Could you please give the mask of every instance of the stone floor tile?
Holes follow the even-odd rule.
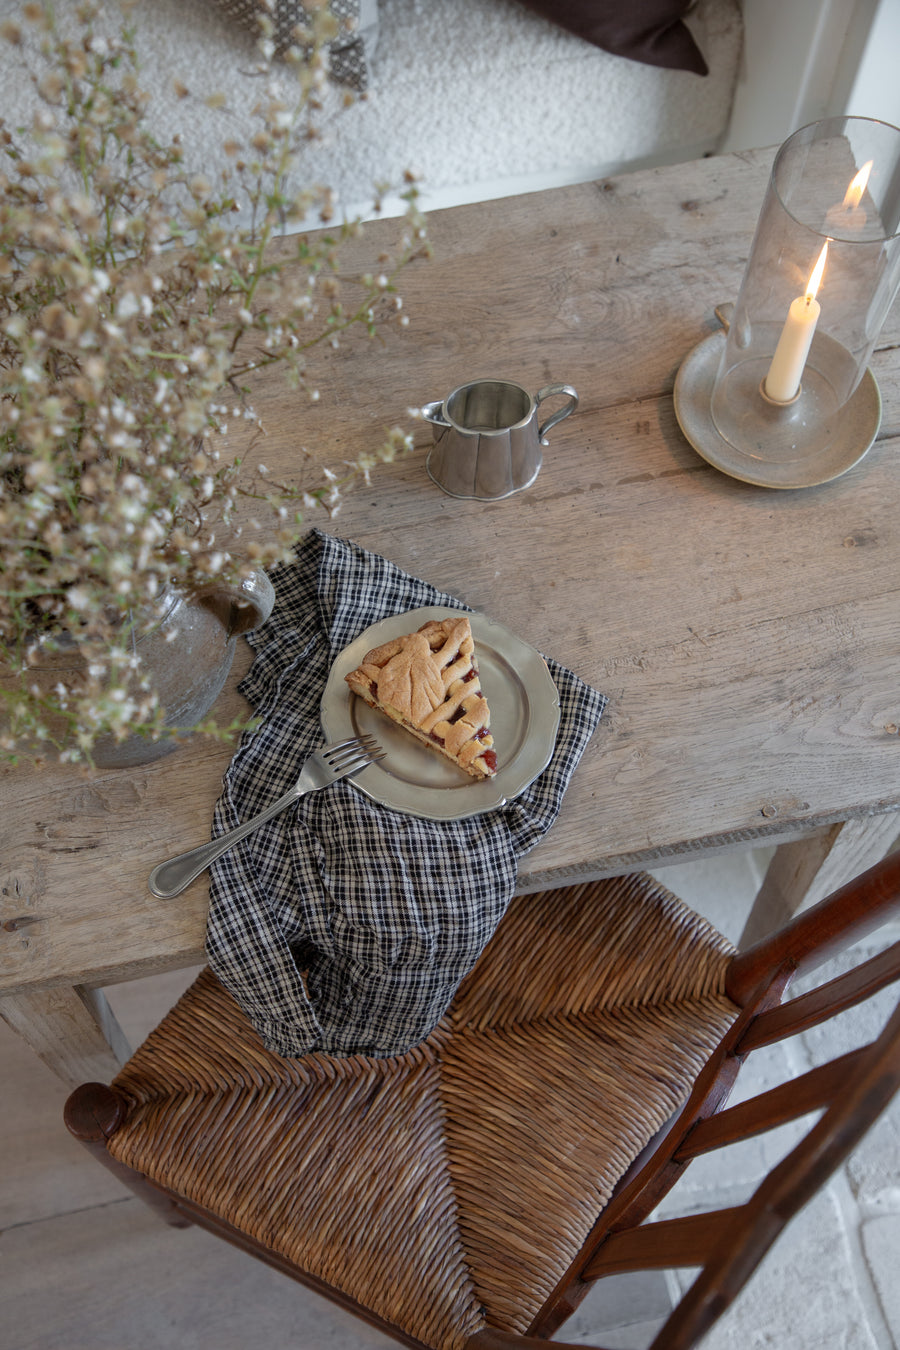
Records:
[[[0,1294],[1,1343],[10,1350],[194,1350],[245,1350],[257,1346],[284,1346],[296,1350],[394,1350],[397,1343],[309,1290],[199,1229],[174,1230],[163,1223],[137,1199],[14,1229],[2,1236],[3,1279]]]
[[[63,1123],[63,1108],[69,1089],[4,1022],[0,1022],[0,1160],[0,1230],[120,1198],[128,1193],[124,1187],[94,1161],[68,1133]]]
[[[900,1334],[900,1210],[868,1218],[862,1225],[861,1234],[863,1250],[886,1323]]]
[[[662,1325],[662,1319],[632,1323],[626,1326],[611,1328],[602,1332],[602,1340],[603,1350],[646,1350]],[[559,1336],[576,1345],[583,1345],[587,1348],[598,1345],[597,1332],[571,1336],[568,1325],[560,1331]]]
[[[610,1338],[614,1332],[621,1332],[628,1342],[628,1328],[645,1328],[650,1325],[658,1326],[670,1312],[672,1305],[669,1287],[664,1271],[647,1271],[610,1277],[597,1283],[558,1334],[559,1338],[576,1342],[596,1340],[602,1337],[607,1350],[628,1350],[628,1345],[617,1342],[615,1347]],[[630,1339],[637,1345],[643,1345],[634,1331]]]
[[[879,1345],[858,1286],[840,1208],[830,1191],[821,1192],[794,1219],[764,1259],[739,1296],[702,1341],[703,1350],[879,1350]]]
[[[881,1205],[900,1213],[900,1094],[898,1094],[848,1160],[847,1171],[850,1184],[861,1206],[866,1209]],[[900,1254],[898,1254],[898,1283],[900,1283]]]

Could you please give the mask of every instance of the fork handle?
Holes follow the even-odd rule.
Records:
[[[220,856],[266,821],[283,810],[294,801],[305,794],[305,790],[296,786],[255,816],[210,842],[178,855],[156,866],[151,873],[148,882],[150,891],[159,898],[173,898],[179,894]]]

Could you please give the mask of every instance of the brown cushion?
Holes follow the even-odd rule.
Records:
[[[708,74],[707,64],[682,19],[692,6],[693,0],[521,0],[527,7],[585,40],[611,53],[650,65],[672,69],[681,69],[701,75]]]

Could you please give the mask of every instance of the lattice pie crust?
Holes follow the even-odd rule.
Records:
[[[388,716],[434,751],[438,751],[476,779],[491,777],[496,771],[497,759],[490,730],[490,711],[481,687],[470,622],[465,614],[428,622],[415,632],[396,638],[366,653],[359,667],[345,677],[350,689],[368,704]]]

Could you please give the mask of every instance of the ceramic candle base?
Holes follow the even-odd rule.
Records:
[[[766,427],[761,420],[739,427],[735,439],[746,441],[750,449],[740,449],[722,435],[712,417],[711,406],[716,377],[725,345],[725,331],[717,332],[696,346],[681,365],[675,382],[674,399],[676,416],[684,436],[703,459],[730,477],[755,485],[779,489],[795,489],[819,485],[839,477],[860,462],[874,442],[881,420],[881,400],[877,384],[870,370],[866,370],[854,394],[832,421],[832,431],[826,446],[813,453],[787,450],[773,457],[772,446],[780,436],[783,443],[799,441],[796,414],[809,418],[800,401],[781,407],[768,405],[772,420]],[[754,387],[747,370],[747,407],[767,406],[759,393],[759,373]],[[768,446],[766,453],[760,455],[756,438]],[[734,390],[736,399],[742,391]]]

